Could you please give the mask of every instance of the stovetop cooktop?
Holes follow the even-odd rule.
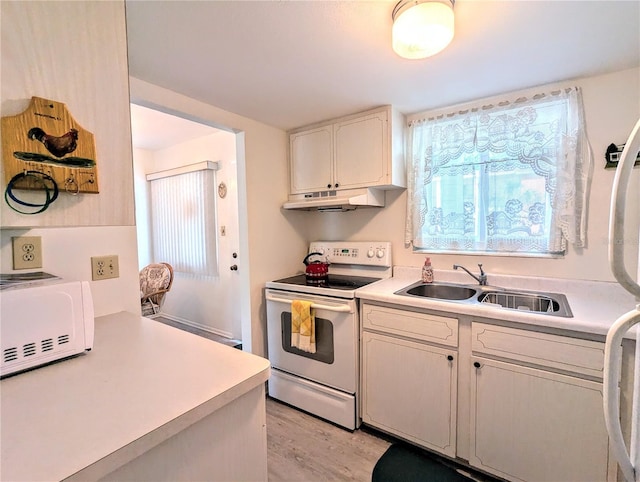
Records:
[[[305,275],[301,274],[286,278],[280,279],[273,282],[301,286],[307,286],[332,289],[341,290],[354,290],[380,280],[381,278],[368,277],[344,275],[335,275],[329,274],[326,282],[320,282],[316,281],[308,283]]]

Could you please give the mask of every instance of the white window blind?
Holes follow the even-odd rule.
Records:
[[[151,213],[153,258],[155,262],[169,262],[176,272],[202,276],[215,276],[218,271],[216,234],[217,236],[216,222],[215,171],[209,168],[183,173],[169,173],[167,178],[157,174],[149,176],[151,189]]]
[[[485,106],[441,117],[415,121],[410,125],[407,223],[405,241],[420,251],[491,253],[563,254],[568,242],[578,246],[584,246],[586,236],[585,231],[587,183],[592,161],[584,126],[580,90],[572,88],[496,106]]]

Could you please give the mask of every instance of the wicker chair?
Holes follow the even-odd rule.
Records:
[[[165,298],[166,293],[170,290],[173,280],[173,269],[171,265],[167,263],[152,263],[142,269],[139,274],[141,303],[141,311],[143,316],[153,316],[159,314]]]

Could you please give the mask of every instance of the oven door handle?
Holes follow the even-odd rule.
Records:
[[[353,312],[352,308],[348,305],[333,306],[316,303],[312,303],[311,308],[324,310],[336,312],[351,313]],[[291,304],[293,300],[282,298],[275,297],[269,294],[266,295],[266,300],[276,302],[287,303]]]

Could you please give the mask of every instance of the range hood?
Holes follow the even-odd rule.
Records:
[[[283,204],[283,209],[289,209],[323,211],[346,211],[355,209],[358,207],[384,207],[385,199],[385,195],[383,190],[371,188],[364,188],[362,189],[354,189],[335,191],[323,191],[294,195],[289,195],[289,201]]]

